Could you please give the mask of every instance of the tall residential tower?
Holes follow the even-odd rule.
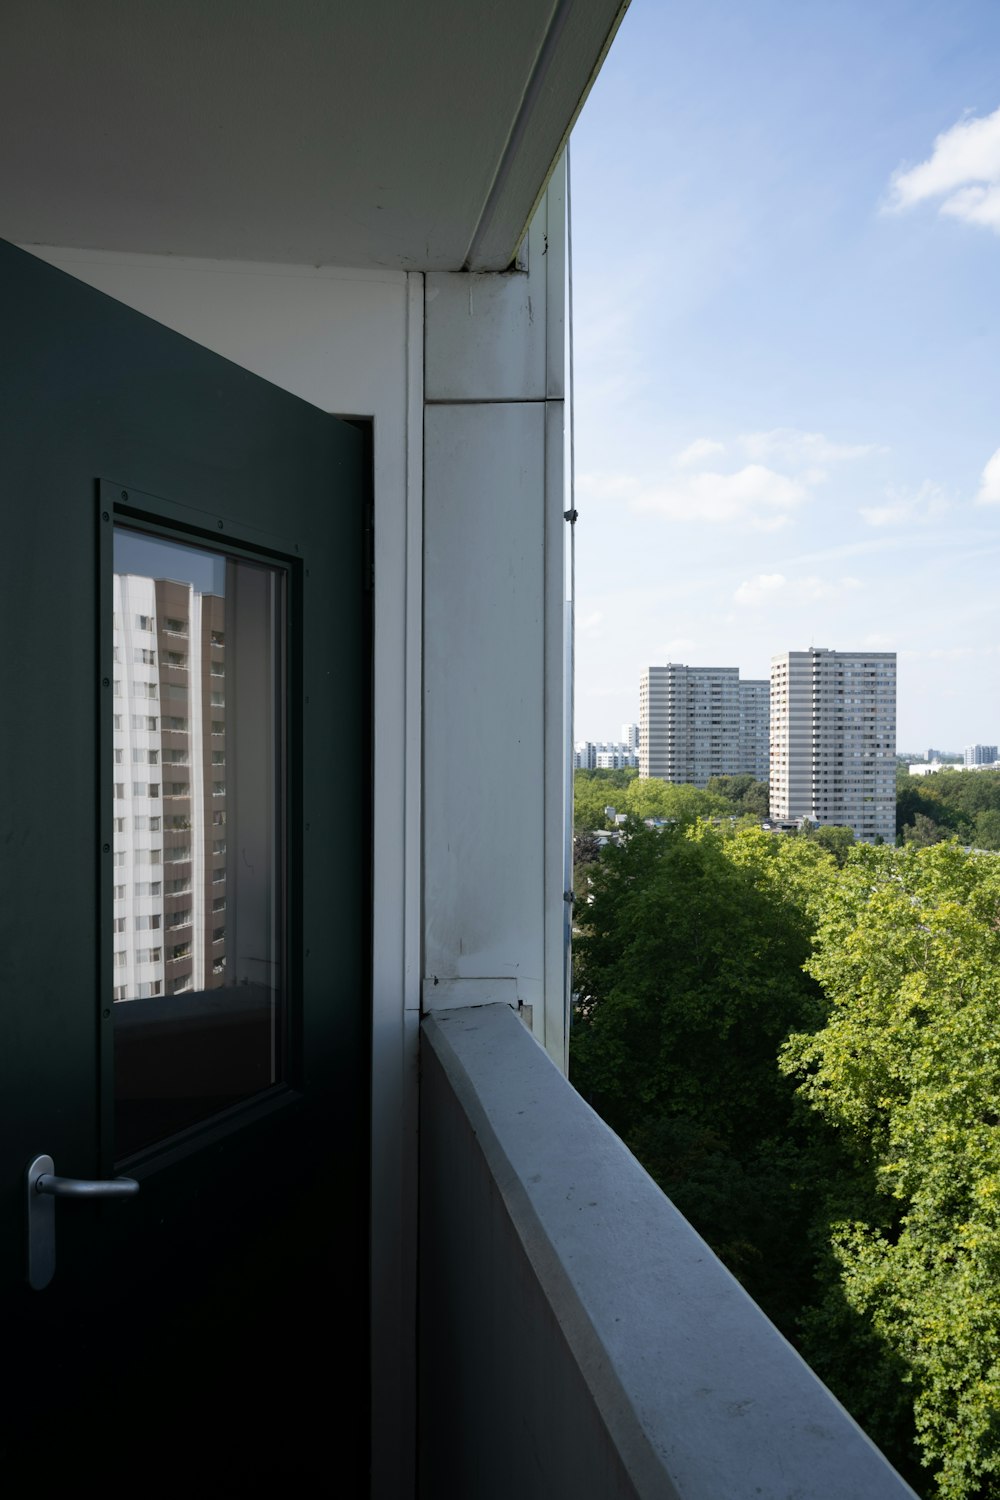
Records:
[[[791,651],[772,658],[770,702],[770,806],[772,816],[779,819],[807,818],[814,823],[851,827],[859,841],[895,840],[896,653],[834,651],[819,647],[804,651]]]
[[[640,777],[655,777],[674,782],[705,786],[710,776],[750,773],[762,779],[767,777],[768,710],[768,682],[761,680],[740,680],[738,668],[697,668],[679,664],[647,667],[640,681]]]

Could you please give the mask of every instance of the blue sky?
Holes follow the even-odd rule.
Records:
[[[774,0],[634,0],[572,137],[577,543],[576,738],[617,738],[621,723],[638,717],[638,676],[646,664],[738,665],[745,676],[767,677],[772,653],[811,645],[898,651],[898,747],[913,750],[1000,741],[1000,460],[1000,362],[1000,5]]]

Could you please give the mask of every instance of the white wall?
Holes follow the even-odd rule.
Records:
[[[426,279],[424,510],[424,1010],[502,1002],[525,1008],[535,1033],[559,1065],[565,1067],[566,1029],[565,775],[569,750],[563,688],[565,477],[565,237],[564,174],[560,167],[528,236],[525,271],[506,275],[431,274]]]

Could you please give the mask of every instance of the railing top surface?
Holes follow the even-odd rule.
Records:
[[[423,1043],[432,1049],[473,1130],[520,1239],[640,1495],[674,1496],[678,1500],[735,1500],[743,1495],[782,1500],[913,1500],[915,1494],[670,1202],[623,1144],[566,1081],[508,1005],[499,1004],[434,1013],[423,1021]]]

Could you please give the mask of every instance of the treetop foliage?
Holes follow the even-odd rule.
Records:
[[[574,783],[574,825],[578,831],[602,829],[609,824],[604,807],[614,805],[616,812],[642,819],[659,819],[690,823],[699,818],[752,816],[759,819],[767,816],[768,792],[767,783],[757,781],[751,776],[722,776],[710,778],[706,788],[700,789],[688,784],[668,782],[654,777],[640,779],[633,767],[617,771],[576,771]]]
[[[905,841],[922,847],[955,836],[962,845],[987,850],[1000,850],[1000,771],[976,771],[946,770],[918,778],[911,777],[904,767],[897,772],[897,831]]]
[[[572,1041],[572,1074],[577,1086],[630,1145],[676,1201],[788,1329],[795,1303],[782,1300],[798,1272],[789,1253],[789,1225],[799,1217],[801,1192],[788,1186],[786,1137],[794,1107],[794,1089],[777,1068],[777,1051],[788,1031],[814,1020],[820,992],[801,967],[809,954],[810,915],[817,870],[834,862],[819,847],[745,828],[738,835],[703,823],[651,829],[633,823],[622,846],[608,846],[591,872],[589,899],[581,905],[575,969],[578,1006]],[[735,1199],[745,1210],[738,1223],[725,1209]]]
[[[996,858],[965,853],[953,843],[901,850],[866,850],[847,866],[823,903],[813,956],[806,966],[831,1002],[830,1018],[818,1032],[792,1034],[782,1059],[816,1113],[836,1129],[875,1190],[876,1203],[841,1192],[837,1215],[830,1222],[830,1247],[840,1272],[837,1293],[864,1319],[901,1366],[912,1395],[916,1442],[937,1470],[938,1494],[951,1498],[990,1494],[1000,1473],[1000,881]]]
[[[1000,1493],[1000,859],[963,850],[955,840],[896,848],[855,845],[832,853],[813,838],[779,838],[749,824],[678,822],[656,830],[632,822],[621,846],[608,846],[588,868],[588,899],[578,906],[572,1079],[904,1472],[942,1500],[985,1500]]]

